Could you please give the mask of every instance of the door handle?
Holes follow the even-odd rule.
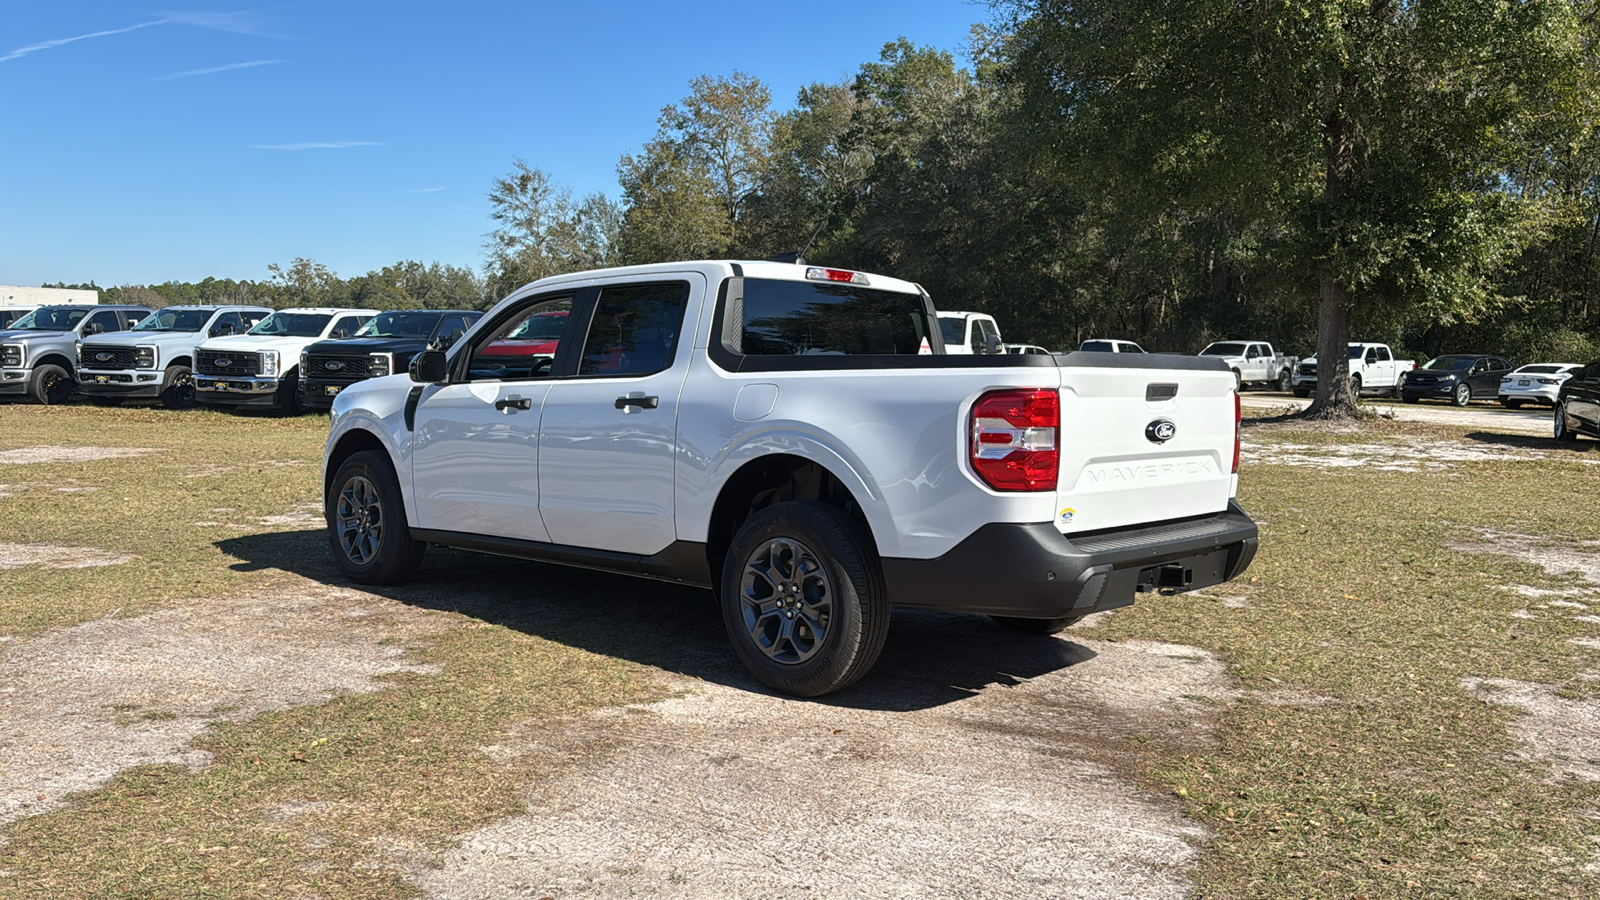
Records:
[[[655,409],[659,407],[659,396],[631,395],[617,398],[615,402],[615,409],[626,409],[630,407],[637,407],[645,409]]]
[[[514,409],[519,410],[527,410],[531,409],[531,399],[513,396],[495,401],[494,407],[498,411],[506,411]]]

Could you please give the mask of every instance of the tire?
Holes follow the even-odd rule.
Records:
[[[1452,395],[1451,400],[1452,404],[1458,407],[1465,407],[1471,402],[1471,387],[1466,384],[1459,384],[1455,389]]]
[[[1402,386],[1403,382],[1397,381],[1393,387],[1391,393],[1392,398],[1396,400],[1403,400],[1403,393]]]
[[[179,410],[192,409],[196,404],[193,376],[191,367],[176,365],[167,368],[159,397],[161,404],[168,409]]]
[[[1242,375],[1240,371],[1236,369],[1232,370],[1235,380],[1235,384],[1236,392],[1243,392],[1244,388],[1244,384],[1242,379]]]
[[[1297,398],[1303,399],[1309,396],[1310,392],[1309,389],[1303,388],[1293,388],[1293,395]]]
[[[739,660],[760,682],[781,693],[805,697],[828,694],[853,684],[874,665],[883,647],[888,630],[890,607],[879,560],[857,525],[836,507],[811,501],[778,503],[758,511],[736,532],[721,572],[720,604],[730,641]]]
[[[35,403],[43,405],[57,405],[67,402],[76,388],[72,376],[66,369],[58,365],[46,363],[35,367],[28,385],[28,396]]]
[[[1361,397],[1362,385],[1362,381],[1360,375],[1353,375],[1350,380],[1350,391],[1353,397],[1358,399]]]
[[[292,372],[285,379],[278,391],[277,401],[280,411],[286,416],[300,416],[307,412],[303,393],[297,372]]]
[[[101,396],[89,395],[88,399],[91,404],[98,407],[104,407],[109,408],[121,406],[125,398],[114,396]]]
[[[1050,635],[1055,634],[1083,619],[1084,615],[1076,615],[1045,619],[1004,616],[989,616],[994,622],[1008,629],[1028,634],[1039,635]]]
[[[1521,399],[1506,398],[1501,401],[1504,407],[1514,410],[1520,409],[1524,405],[1524,401]]]
[[[1276,384],[1278,392],[1290,392],[1292,385],[1292,377],[1289,369],[1284,369],[1279,374],[1276,380]]]
[[[1415,397],[1402,395],[1402,400],[1406,403],[1411,404],[1415,404],[1420,401],[1420,397]]]
[[[1553,417],[1553,437],[1560,442],[1575,442],[1578,436],[1566,424],[1566,414],[1565,403],[1560,403],[1555,406]]]
[[[347,578],[358,583],[380,585],[397,584],[408,579],[421,563],[427,545],[414,539],[409,531],[400,485],[388,458],[380,451],[367,450],[353,454],[340,465],[324,498],[328,537],[336,565]]]

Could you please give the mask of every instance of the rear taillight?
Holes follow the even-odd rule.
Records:
[[[1237,390],[1234,391],[1235,435],[1231,473],[1237,474],[1239,469],[1241,444],[1241,424],[1242,418],[1241,401]]]
[[[969,458],[975,471],[990,487],[1000,491],[1053,491],[1056,487],[1059,462],[1058,439],[1060,423],[1059,395],[1053,390],[1024,390],[993,391],[981,396],[971,409]]]

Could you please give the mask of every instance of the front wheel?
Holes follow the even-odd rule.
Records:
[[[735,535],[721,574],[720,600],[724,621],[737,658],[759,681],[776,691],[797,696],[819,696],[845,688],[863,676],[876,662],[886,639],[890,609],[880,563],[858,526],[836,507],[809,501],[778,503],[756,512]]]
[[[1553,422],[1553,436],[1557,441],[1566,442],[1575,442],[1578,435],[1568,427],[1565,403],[1560,403],[1555,406]]]
[[[1055,634],[1083,619],[1084,615],[1076,615],[1043,619],[992,615],[991,620],[1008,629],[1028,634],[1041,635]]]
[[[398,480],[388,459],[382,452],[369,450],[353,454],[341,464],[325,497],[325,515],[330,543],[336,564],[346,577],[361,584],[396,584],[410,577],[420,564],[427,545],[413,538],[408,528],[403,497]]]
[[[176,365],[169,367],[166,371],[159,399],[163,406],[169,409],[184,410],[193,408],[196,404],[194,384],[191,367]]]
[[[36,367],[30,380],[28,392],[33,402],[44,405],[57,405],[67,402],[75,388],[72,376],[67,370],[58,365],[46,363]]]
[[[1352,397],[1358,399],[1361,397],[1362,383],[1360,375],[1350,377],[1350,392]]]
[[[1455,406],[1460,407],[1466,407],[1469,403],[1471,399],[1471,389],[1469,385],[1465,384],[1460,384],[1456,388],[1452,396],[1452,401]]]
[[[296,371],[291,371],[285,378],[278,391],[277,402],[282,413],[291,416],[299,416],[307,412],[300,380]]]

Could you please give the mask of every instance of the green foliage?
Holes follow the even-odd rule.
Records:
[[[499,224],[486,241],[488,254],[486,288],[489,301],[498,300],[524,284],[566,272],[603,267],[616,264],[620,212],[615,203],[598,193],[574,204],[570,190],[554,183],[546,173],[516,158],[512,172],[496,181],[489,195],[492,219]]]

